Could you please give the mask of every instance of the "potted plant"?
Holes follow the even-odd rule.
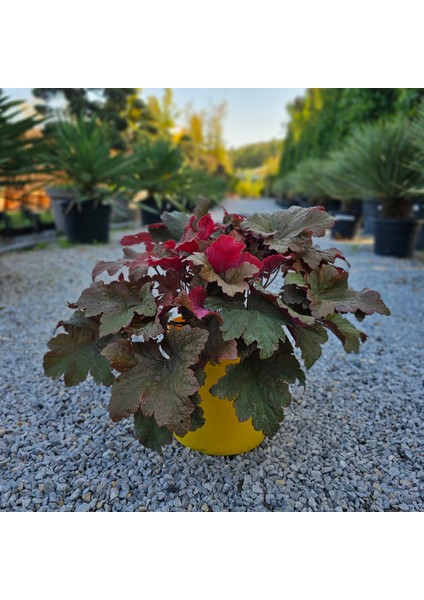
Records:
[[[177,208],[182,211],[184,207],[177,200],[177,193],[181,186],[184,158],[182,149],[167,138],[160,138],[154,139],[150,137],[144,136],[133,146],[134,160],[134,168],[127,182],[128,187],[133,190],[140,202],[141,225],[146,225],[159,222],[161,213],[166,209]]]
[[[180,183],[177,196],[179,202],[184,209],[184,212],[192,213],[200,197],[207,197],[210,203],[211,208],[219,204],[224,197],[227,187],[228,178],[224,175],[213,174],[203,169],[185,166],[180,177]]]
[[[55,379],[64,375],[65,386],[76,385],[91,375],[97,383],[112,387],[109,411],[113,422],[133,416],[136,437],[143,445],[156,450],[172,441],[173,434],[184,444],[205,453],[229,455],[250,450],[264,439],[276,435],[291,397],[290,384],[305,383],[305,373],[319,358],[329,331],[339,338],[346,352],[357,352],[367,336],[342,315],[349,312],[359,321],[372,313],[391,314],[377,292],[367,289],[355,291],[348,287],[348,271],[333,264],[342,254],[333,248],[323,250],[313,244],[313,236],[322,236],[334,221],[321,207],[304,208],[295,207],[272,214],[258,214],[248,217],[225,213],[222,223],[215,223],[202,203],[192,216],[176,212],[164,213],[161,224],[150,225],[149,231],[123,238],[124,256],[115,262],[101,261],[93,268],[93,282],[70,307],[74,312],[71,319],[58,323],[65,330],[49,342],[49,351],[44,358],[45,373]],[[100,279],[104,272],[115,279],[107,283]],[[295,347],[301,352],[303,367],[295,352]]]
[[[341,150],[332,154],[331,159],[335,163],[340,174],[337,182],[333,182],[333,187],[337,189],[337,197],[344,199],[372,199],[381,205],[381,216],[374,218],[375,239],[374,248],[375,254],[402,257],[409,257],[413,255],[418,227],[417,221],[411,217],[411,201],[422,181],[423,175],[411,165],[418,153],[411,139],[411,124],[402,118],[387,122],[381,122],[365,125],[355,131],[348,139]]]
[[[94,120],[88,121],[80,119],[74,121],[60,121],[55,125],[53,138],[48,145],[44,155],[45,170],[52,178],[51,182],[56,188],[53,193],[59,200],[64,220],[65,231],[70,241],[79,243],[108,242],[110,224],[111,202],[131,172],[133,159],[113,151],[108,128],[99,124]],[[57,184],[61,186],[57,196]]]
[[[62,185],[58,184],[55,186],[46,186],[45,190],[51,200],[51,205],[56,231],[59,233],[65,233],[65,218],[63,206],[68,204],[78,196],[77,190],[73,187],[67,184]]]

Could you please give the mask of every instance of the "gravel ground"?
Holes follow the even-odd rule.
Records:
[[[371,287],[380,291],[392,312],[392,317],[371,316],[361,325],[370,336],[360,355],[346,355],[335,338],[324,347],[323,358],[308,373],[306,390],[297,389],[279,434],[252,452],[231,458],[206,456],[174,443],[160,455],[143,448],[133,439],[131,420],[112,425],[107,415],[108,389],[98,387],[90,381],[70,389],[43,376],[42,358],[57,321],[67,316],[66,302],[76,300],[82,288],[90,283],[90,270],[97,260],[119,256],[117,239],[123,234],[114,233],[115,242],[109,246],[61,248],[55,244],[44,249],[11,253],[0,258],[0,511],[419,511],[424,509],[424,430],[423,426],[424,362],[423,327],[424,261],[402,260],[374,256],[369,245],[341,244],[351,262],[351,285],[356,288]],[[233,202],[231,210],[250,212],[263,209],[263,203]],[[265,210],[276,210],[272,202],[267,202]]]

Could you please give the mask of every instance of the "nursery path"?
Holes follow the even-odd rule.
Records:
[[[76,300],[82,288],[90,282],[90,270],[97,260],[115,258],[119,253],[116,231],[109,246],[61,248],[55,243],[45,249],[11,253],[0,256],[0,510],[51,511],[164,511],[332,511],[424,511],[424,432],[423,428],[424,356],[422,309],[424,300],[424,263],[418,260],[400,260],[374,256],[369,245],[343,244],[343,248],[352,264],[351,283],[355,288],[372,287],[380,291],[393,314],[390,318],[372,316],[361,325],[370,336],[359,355],[345,355],[337,339],[324,347],[324,358],[308,372],[306,391],[297,388],[279,435],[250,453],[232,458],[204,456],[174,443],[160,456],[140,446],[133,438],[131,420],[112,425],[107,414],[109,391],[86,382],[77,388],[65,388],[62,382],[53,382],[43,376],[42,358],[57,321],[67,316],[66,302]],[[273,201],[231,201],[228,205],[233,211],[252,212],[259,210],[277,210]],[[332,241],[324,239],[322,245],[330,245]]]

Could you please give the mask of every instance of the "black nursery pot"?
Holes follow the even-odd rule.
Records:
[[[375,218],[375,233],[374,250],[375,254],[380,255],[392,256],[402,258],[410,258],[413,256],[417,237],[420,226],[420,222],[412,219],[407,220],[395,219]]]
[[[379,216],[380,212],[380,208],[378,200],[364,200],[362,205],[363,225],[363,230],[364,234],[369,235],[373,235],[375,232],[375,221]]]
[[[144,206],[157,210],[157,204],[153,198],[149,197],[140,204],[141,225],[149,225],[159,223],[161,223],[160,215],[158,212],[157,214],[143,209]]]
[[[360,219],[356,215],[345,213],[340,213],[335,215],[335,224],[331,231],[331,237],[334,239],[353,239],[358,234],[360,225]]]
[[[416,250],[424,250],[424,200],[420,198],[414,206],[413,209],[415,219],[416,217],[420,222],[420,229],[417,236],[416,245]]]
[[[164,211],[172,211],[173,209],[171,202],[167,201],[163,201],[159,209],[157,204],[153,197],[149,197],[145,200],[140,203],[141,225],[149,225],[158,223],[162,223],[160,216]],[[144,206],[147,206],[159,212],[156,213],[151,212],[143,209]]]
[[[69,202],[65,201],[62,204],[62,210],[64,211],[65,229],[68,238],[71,243],[84,243],[88,244],[99,243],[108,243],[110,226],[111,206],[92,201],[86,201],[79,204],[74,204],[70,210],[68,210]]]

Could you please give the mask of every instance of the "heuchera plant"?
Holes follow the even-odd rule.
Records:
[[[334,264],[337,259],[346,260],[335,248],[323,250],[313,244],[312,236],[323,236],[334,220],[321,207],[305,208],[295,207],[272,214],[256,214],[247,218],[225,212],[222,224],[214,223],[205,204],[200,203],[192,216],[177,212],[163,213],[161,224],[150,225],[149,231],[123,238],[124,256],[115,262],[98,262],[93,271],[93,284],[83,291],[76,303],[68,306],[75,310],[71,319],[58,323],[65,330],[50,341],[44,363],[45,373],[55,379],[63,375],[66,386],[74,386],[91,374],[96,382],[112,387],[109,411],[113,422],[133,416],[136,436],[144,446],[157,450],[171,442],[173,433],[182,436],[204,424],[198,391],[205,379],[204,368],[207,363],[215,364],[225,359],[241,359],[226,367],[226,374],[210,389],[218,401],[232,400],[240,422],[252,418],[253,426],[269,437],[275,435],[291,398],[289,385],[297,381],[304,385],[304,371],[293,349],[298,347],[305,368],[309,369],[321,355],[321,347],[328,339],[328,330],[336,335],[347,352],[357,352],[367,336],[342,315],[350,312],[360,321],[371,313],[391,314],[377,292],[367,289],[358,292],[348,288],[348,271]],[[106,282],[98,279],[104,272],[116,279]]]

